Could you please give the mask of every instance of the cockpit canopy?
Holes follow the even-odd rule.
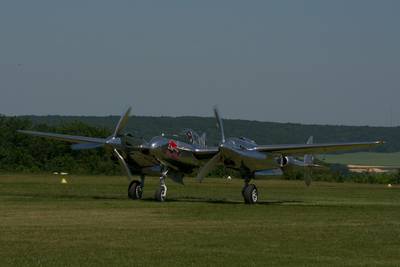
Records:
[[[250,139],[243,137],[239,137],[241,138],[230,138],[226,141],[230,143],[239,149],[251,149],[257,146],[256,142]]]
[[[242,137],[238,138],[246,142],[251,143],[256,145],[256,142],[254,140],[244,137]]]

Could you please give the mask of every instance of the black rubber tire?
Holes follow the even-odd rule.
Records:
[[[166,196],[165,192],[166,188],[165,186],[161,186],[156,190],[155,195],[155,197],[156,201],[163,202],[166,200]]]
[[[142,198],[142,194],[143,194],[142,190],[141,183],[140,181],[135,180],[131,182],[128,188],[128,197],[133,200],[137,200]]]
[[[258,191],[257,187],[253,184],[248,184],[250,185],[246,186],[242,192],[244,199],[245,203],[248,204],[254,204],[258,202]]]

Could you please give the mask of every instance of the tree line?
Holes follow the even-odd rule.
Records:
[[[64,123],[57,126],[50,126],[46,124],[33,124],[31,120],[25,118],[11,117],[3,117],[0,117],[0,171],[5,172],[47,172],[62,171],[80,174],[120,174],[119,166],[114,163],[111,151],[102,148],[94,150],[76,151],[72,151],[68,143],[41,138],[37,138],[16,133],[16,131],[22,129],[27,129],[39,131],[63,133],[68,134],[98,137],[104,137],[110,135],[110,130],[105,128],[90,126],[79,121]]]
[[[385,127],[351,126],[313,125],[307,125],[290,123],[263,122],[257,121],[224,119],[224,123],[225,133],[227,137],[239,137],[243,136],[254,140],[259,144],[305,143],[309,136],[314,136],[314,140],[318,143],[331,142],[342,142],[383,140],[387,143],[373,150],[379,152],[393,152],[400,151],[400,127]],[[186,128],[194,129],[200,133],[205,132],[207,135],[207,143],[210,145],[216,145],[220,140],[220,134],[216,126],[215,118],[193,117],[157,117],[131,116],[126,130],[137,136],[147,140],[162,133],[169,134],[177,134]],[[100,117],[86,116],[26,116],[22,117],[31,120],[34,125],[40,124],[44,124],[52,126],[57,126],[74,122],[79,121],[91,126],[109,129],[113,129],[119,118],[118,116],[104,116]]]

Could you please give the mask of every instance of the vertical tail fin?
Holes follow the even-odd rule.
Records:
[[[201,147],[206,148],[207,144],[206,143],[206,138],[207,136],[205,132],[204,132],[199,139],[199,144]]]
[[[304,179],[306,186],[310,186],[312,181],[312,167],[314,163],[314,156],[311,154],[308,154],[304,155]],[[313,144],[314,142],[314,137],[312,136],[310,136],[306,143],[307,144]]]

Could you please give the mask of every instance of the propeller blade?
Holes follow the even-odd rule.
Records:
[[[217,153],[214,157],[209,160],[199,171],[197,176],[197,180],[200,182],[214,169],[219,162],[220,160],[220,153]]]
[[[113,150],[116,155],[121,166],[125,172],[128,178],[128,181],[132,181],[133,180],[131,172],[128,165],[123,157],[118,151],[119,150],[115,149]]]
[[[214,109],[214,114],[217,121],[217,125],[220,130],[221,136],[221,144],[219,148],[219,152],[206,163],[199,171],[197,176],[197,180],[200,182],[214,169],[221,159],[221,158],[223,151],[221,150],[222,144],[224,144],[226,140],[225,137],[222,119],[221,119],[217,106],[215,106]],[[204,138],[205,140],[205,136],[204,134]]]
[[[81,143],[79,144],[75,144],[71,145],[71,149],[74,150],[83,150],[94,149],[99,148],[104,146],[104,144],[87,143]]]
[[[120,136],[127,125],[131,111],[131,107],[129,107],[127,111],[121,116],[119,121],[112,136],[115,137]]]
[[[223,123],[221,118],[217,107],[215,105],[214,109],[214,113],[217,121],[218,128],[220,129],[221,135],[221,142],[224,143],[225,143],[225,136],[224,132]]]

